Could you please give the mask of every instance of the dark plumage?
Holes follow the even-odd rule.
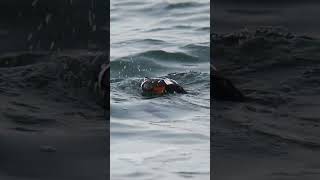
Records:
[[[219,74],[213,66],[211,69],[211,93],[211,98],[212,96],[214,100],[219,100],[238,101],[243,101],[245,98],[243,94],[233,85],[231,81],[227,79],[220,75]]]
[[[187,93],[182,86],[181,86],[175,81],[171,79],[167,78],[148,78],[146,77],[141,84],[141,88],[144,95],[153,94],[157,95],[161,95],[169,93]]]

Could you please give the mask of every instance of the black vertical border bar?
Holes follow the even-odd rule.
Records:
[[[213,89],[214,85],[213,78],[213,71],[212,73],[213,67],[213,45],[212,38],[214,25],[213,18],[213,12],[214,4],[213,0],[210,0],[210,40],[210,80],[210,179],[214,179],[213,174],[213,167],[212,165],[214,161],[213,160],[213,147],[212,149],[213,144],[212,144],[214,132],[213,131],[214,112],[213,111],[214,106],[213,99]]]
[[[107,62],[105,63],[109,65],[109,67],[106,72],[107,80],[109,82],[106,82],[108,86],[106,87],[103,100],[103,106],[105,110],[104,115],[106,119],[106,132],[107,130],[106,137],[106,159],[105,166],[106,168],[105,173],[106,179],[110,179],[110,0],[90,0],[88,5],[91,10],[88,16],[90,16],[90,13],[93,13],[95,15],[90,17],[93,24],[88,23],[88,28],[90,36],[89,43],[88,41],[89,48],[93,48],[106,54]]]
[[[108,104],[109,109],[107,125],[107,132],[108,130],[107,136],[108,134],[107,141],[107,172],[107,179],[110,179],[110,136],[110,118],[111,120],[110,113],[111,109],[110,100],[110,67],[111,69],[110,62],[110,27],[110,0],[105,0],[106,2],[108,16],[107,14],[107,25],[108,23],[107,32],[108,30],[107,36],[108,40],[107,41],[108,46],[107,50],[108,54],[108,60],[109,64],[108,77],[109,90],[107,94],[108,98],[107,104]]]

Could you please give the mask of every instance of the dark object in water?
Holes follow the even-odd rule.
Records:
[[[151,78],[145,77],[142,83],[141,84],[141,88],[143,92],[143,95],[161,95],[169,93],[187,93],[183,88],[182,86],[181,86],[175,81],[171,79],[167,78]]]
[[[212,96],[214,100],[218,100],[235,101],[244,101],[245,98],[243,94],[233,85],[231,81],[223,77],[218,74],[215,68],[211,68],[211,85],[212,83],[211,92]]]
[[[95,85],[94,89],[96,94],[98,94],[99,97],[103,97],[100,99],[102,100],[101,103],[104,109],[110,109],[110,98],[109,94],[110,90],[110,82],[109,78],[110,74],[110,64],[108,63],[104,63],[100,65],[100,71],[96,77],[95,78]],[[100,59],[104,60],[103,57]]]

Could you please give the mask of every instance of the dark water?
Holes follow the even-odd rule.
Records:
[[[108,63],[108,57],[107,53],[109,41],[108,26],[109,3],[103,0],[59,0],[55,1],[47,0],[1,0],[0,5],[0,100],[1,104],[0,111],[1,144],[0,179],[32,179],[36,178],[43,179],[105,179],[108,174],[108,165],[109,159],[107,145],[109,140],[105,117],[102,109],[98,102],[102,100],[94,91],[94,85],[101,63]],[[43,154],[49,151],[53,154]]]
[[[211,51],[212,57],[211,61],[223,75],[231,80],[249,99],[245,102],[213,102],[212,116],[214,120],[211,131],[212,135],[212,176],[216,179],[291,179],[319,179],[319,112],[318,94],[319,64],[319,31],[320,27],[318,19],[319,15],[319,3],[315,1],[287,1],[247,0],[241,1],[230,0],[226,1],[211,1],[211,22],[212,42]]]
[[[320,24],[317,17],[319,17],[320,13],[318,10],[320,6],[319,2],[312,0],[301,1],[297,0],[293,1],[282,0],[278,1],[268,0],[246,0],[244,1],[228,0],[226,1],[211,1],[211,31],[220,34],[235,32],[243,28],[254,29],[263,26],[281,26],[286,28],[291,32],[319,37],[320,28]]]
[[[209,63],[209,30],[209,1],[130,1],[122,0],[120,1],[111,1],[111,143],[111,179],[117,180],[122,179],[209,179],[209,141],[210,137],[209,120],[210,100],[209,92],[210,88]],[[144,76],[153,77],[168,77],[174,79],[184,87],[189,93],[168,95],[155,98],[146,98],[142,96],[139,87]]]
[[[238,31],[234,33],[223,35],[212,35],[213,46],[212,50],[213,56],[213,62],[223,75],[232,80],[235,85],[244,93],[248,100],[244,102],[214,102],[214,107],[211,112],[214,120],[211,131],[213,136],[211,149],[213,153],[212,171],[213,175],[217,179],[256,179],[319,179],[319,121],[319,69],[320,65],[319,56],[319,39],[310,36],[300,35],[287,30],[281,27],[268,27]]]
[[[2,42],[0,45],[0,53],[4,53],[10,51],[33,50],[33,51],[44,50],[84,49],[84,51],[90,49],[96,49],[108,51],[109,37],[109,2],[102,0],[79,0],[75,1],[71,0],[59,0],[55,1],[45,0],[36,0],[16,1],[4,0],[0,2],[0,37]]]
[[[6,92],[11,90],[25,93],[24,88],[28,89],[28,92],[37,92],[45,94],[49,94],[48,89],[56,95],[61,97],[57,99],[69,98],[67,94],[71,93],[74,99],[82,98],[87,99],[90,103],[98,100],[93,97],[97,95],[93,90],[94,84],[97,80],[97,74],[99,73],[101,64],[110,62],[108,56],[109,36],[109,4],[102,0],[94,1],[80,0],[78,1],[60,0],[53,2],[46,0],[29,0],[21,2],[4,0],[0,2],[0,76],[1,78],[0,82],[3,87],[3,99],[7,96]],[[84,93],[76,94],[83,91]]]
[[[211,149],[213,153],[212,169],[212,175],[216,180],[235,179],[290,180],[308,179],[313,180],[319,179],[319,112],[315,109],[319,109],[319,89],[317,85],[319,78],[319,35],[320,29],[319,18],[319,2],[311,0],[303,1],[245,0],[241,1],[233,0],[220,1],[212,1],[211,16],[212,48],[212,62],[223,75],[231,80],[250,100],[242,103],[224,102],[213,102],[212,116],[213,120],[211,133],[213,138]]]

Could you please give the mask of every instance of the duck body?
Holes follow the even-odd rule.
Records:
[[[145,77],[142,83],[141,84],[142,94],[145,95],[161,95],[175,93],[183,93],[183,94],[187,93],[181,85],[180,85],[174,80],[167,78],[151,78]]]

